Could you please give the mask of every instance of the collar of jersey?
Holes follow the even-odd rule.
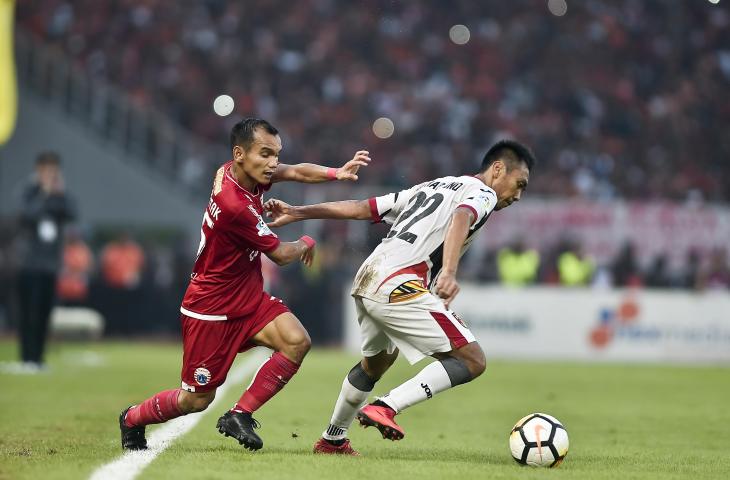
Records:
[[[240,189],[246,193],[252,195],[257,196],[258,194],[259,193],[255,193],[248,190],[244,187],[240,185],[237,181],[230,173],[231,167],[232,169],[233,160],[231,160],[228,165],[225,169],[225,175]],[[255,189],[258,190],[259,183],[258,185],[257,183]]]

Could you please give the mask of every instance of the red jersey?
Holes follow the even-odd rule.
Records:
[[[257,185],[252,193],[237,183],[231,171],[232,161],[220,167],[217,171],[209,203],[204,213],[199,248],[190,283],[184,296],[180,311],[185,315],[202,320],[225,320],[250,314],[257,309],[262,298],[263,284],[260,254],[273,251],[281,241],[268,227],[263,218],[263,194],[271,185]]]

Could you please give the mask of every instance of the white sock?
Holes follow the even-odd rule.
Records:
[[[343,382],[342,387],[333,412],[329,427],[321,436],[327,440],[340,440],[347,437],[347,431],[354,419],[359,409],[366,403],[369,392],[365,392],[358,389],[351,384],[347,376],[346,376]]]
[[[392,390],[385,396],[378,398],[396,411],[399,412],[411,406],[431,398],[434,395],[452,387],[450,378],[446,370],[440,361],[436,361],[429,364],[415,376]]]

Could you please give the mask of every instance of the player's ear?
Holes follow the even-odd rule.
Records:
[[[501,160],[497,160],[492,164],[493,168],[494,178],[498,178],[503,174],[505,170],[505,166],[503,161]]]
[[[508,166],[506,162],[502,160],[498,160],[499,165],[500,167],[500,171],[502,176],[506,176],[509,172],[509,170]]]
[[[241,146],[237,145],[233,147],[233,159],[236,160],[243,158],[244,153],[244,149]]]

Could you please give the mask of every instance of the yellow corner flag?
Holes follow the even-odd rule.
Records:
[[[14,0],[0,0],[0,145],[5,144],[9,139],[15,126],[17,111],[17,93],[13,47],[13,34]]]

